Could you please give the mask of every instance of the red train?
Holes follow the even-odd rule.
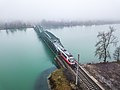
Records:
[[[65,49],[61,46],[57,44],[55,45],[58,51],[58,54],[64,59],[62,60],[66,60],[64,61],[70,65],[75,65],[75,60],[73,56]]]

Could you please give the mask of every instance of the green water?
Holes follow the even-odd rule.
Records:
[[[21,30],[23,31],[18,30],[8,31],[6,34],[6,30],[1,30],[0,33],[0,90],[47,90],[47,84],[45,81],[45,79],[52,69],[51,68],[56,66],[53,63],[53,59],[54,57],[50,50],[46,47],[46,46],[38,37],[36,33],[33,29],[29,29],[25,30]],[[62,43],[67,50],[74,55],[75,58],[77,58],[77,55],[79,52],[80,56],[80,63],[99,62],[99,60],[95,57],[94,56],[95,48],[94,46],[97,40],[96,37],[99,31],[108,31],[110,25],[102,25],[100,26],[78,27],[74,27],[59,29],[54,29],[48,30],[57,36],[58,37],[59,37]],[[112,25],[110,26],[114,26],[116,30],[115,34],[118,38],[120,41],[120,25]],[[112,51],[115,48],[111,48]],[[35,88],[37,85],[38,89]]]
[[[26,32],[22,31],[18,31],[14,33],[11,33],[7,34],[5,30],[1,31],[0,32],[0,90],[34,90],[35,84],[37,80],[37,79],[43,71],[50,68],[54,66],[52,62],[53,58],[53,56],[52,54],[37,37],[37,36],[34,30],[32,29],[27,29]],[[42,83],[41,80],[40,82]]]

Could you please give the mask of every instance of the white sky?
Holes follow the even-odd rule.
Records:
[[[6,21],[7,20],[14,20],[35,21],[39,21],[43,19],[54,20],[120,20],[120,0],[0,0],[0,20]]]

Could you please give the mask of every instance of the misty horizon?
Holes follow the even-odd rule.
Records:
[[[59,21],[94,21],[98,20],[109,21],[119,21],[120,19],[120,5],[119,7],[120,1],[118,0],[0,0],[0,13],[1,11],[0,20],[2,22],[19,21],[29,21],[38,22],[44,20],[44,19],[50,21],[48,20]]]

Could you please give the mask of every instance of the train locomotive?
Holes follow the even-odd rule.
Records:
[[[64,61],[68,64],[72,66],[76,65],[75,59],[74,58],[72,54],[70,53],[63,47],[57,43],[54,43],[54,44],[57,49],[58,54],[59,54]]]

